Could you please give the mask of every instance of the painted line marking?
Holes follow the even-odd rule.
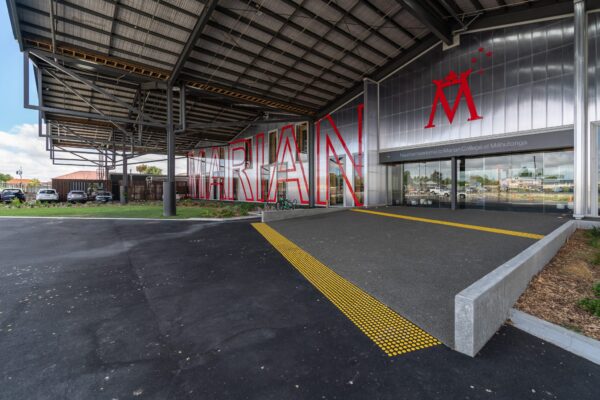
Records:
[[[522,237],[537,240],[542,239],[545,235],[496,228],[453,222],[410,216],[400,214],[388,213],[361,209],[351,209],[351,211],[364,213],[388,217],[413,221],[435,224],[449,226],[459,228],[468,229],[487,232],[512,236]]]
[[[314,286],[326,297],[368,337],[390,357],[442,344],[438,340],[392,310],[358,287],[339,275],[275,230],[264,223],[253,223],[252,226],[278,251]]]

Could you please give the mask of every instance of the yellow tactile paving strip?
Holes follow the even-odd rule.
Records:
[[[424,218],[392,213],[388,213],[361,209],[352,209],[352,211],[376,215],[413,221],[435,224],[449,226],[459,228],[488,232],[498,234],[521,237],[532,239],[542,239],[545,235],[510,230],[480,226],[447,221]]]
[[[439,341],[368,294],[336,273],[305,251],[264,223],[252,223],[253,227],[265,237],[302,275],[324,295],[366,335],[389,356],[394,356],[429,347],[439,345]]]

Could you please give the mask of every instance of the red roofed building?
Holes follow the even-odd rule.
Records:
[[[60,176],[53,178],[53,180],[73,180],[94,181],[100,181],[106,179],[96,171],[77,171],[71,173]]]
[[[56,177],[52,179],[52,188],[58,192],[60,201],[66,201],[66,198],[69,191],[76,190],[80,190],[90,194],[98,189],[111,191],[111,184],[109,178],[97,171],[77,171],[75,172]]]
[[[32,180],[30,179],[11,179],[6,182],[6,186],[8,187],[21,188],[25,188],[31,184]]]

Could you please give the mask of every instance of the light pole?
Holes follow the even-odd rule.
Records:
[[[22,190],[22,175],[23,173],[22,168],[20,165],[19,170],[16,171],[16,174],[20,176],[20,181],[19,185]]]

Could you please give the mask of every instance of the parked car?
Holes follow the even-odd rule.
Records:
[[[37,194],[36,197],[36,201],[45,202],[58,202],[59,200],[59,196],[56,190],[54,189],[40,189]]]
[[[450,192],[448,189],[436,188],[432,188],[431,190],[430,188],[430,193],[435,194],[433,195],[448,197],[450,196]]]
[[[1,191],[0,196],[0,200],[5,203],[8,203],[14,201],[12,200],[16,198],[21,202],[25,202],[26,198],[25,194],[22,189],[16,188],[8,188]]]
[[[102,191],[101,191],[96,193],[95,200],[97,202],[101,202],[105,203],[114,201],[113,200],[113,197],[111,193],[110,192]]]
[[[67,201],[72,203],[76,203],[78,202],[82,203],[86,203],[88,199],[87,195],[84,191],[80,191],[74,190],[76,191],[70,191],[67,196]]]

